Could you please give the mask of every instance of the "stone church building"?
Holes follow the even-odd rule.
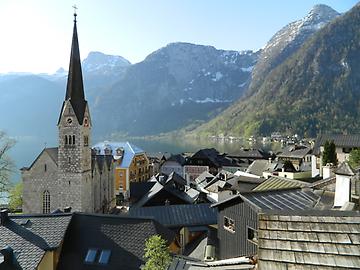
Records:
[[[115,205],[115,198],[113,160],[112,155],[98,155],[91,150],[91,132],[92,124],[88,104],[85,98],[76,23],[76,14],[75,14],[69,70],[65,99],[62,106],[58,122],[58,132],[59,146],[55,148],[45,148],[29,167],[21,169],[23,185],[23,213],[49,213],[58,209],[62,211],[66,208],[71,207],[72,211],[93,212],[105,213]]]

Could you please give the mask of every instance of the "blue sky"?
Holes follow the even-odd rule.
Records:
[[[121,55],[134,63],[141,61],[149,54],[171,42],[181,41],[214,46],[220,49],[245,50],[249,49],[256,50],[264,46],[273,34],[288,23],[301,18],[306,15],[315,4],[326,4],[340,12],[345,12],[358,2],[354,0],[331,0],[327,1],[299,0],[159,0],[110,0],[104,1],[96,0],[64,0],[60,1],[38,0],[0,0],[0,34],[2,42],[0,44],[0,72],[44,72],[53,73],[60,67],[67,69],[69,59],[72,29],[72,7],[75,3],[78,7],[78,30],[81,55],[84,59],[90,51],[99,51],[109,54]]]

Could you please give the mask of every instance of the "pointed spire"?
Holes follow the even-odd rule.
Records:
[[[83,80],[82,74],[81,63],[77,33],[76,6],[74,6],[75,11],[74,12],[74,23],[70,61],[68,76],[66,93],[65,100],[70,100],[76,115],[78,119],[80,124],[82,124],[86,106],[86,102],[84,93]]]

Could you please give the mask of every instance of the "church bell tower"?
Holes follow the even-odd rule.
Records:
[[[58,122],[59,146],[58,155],[59,183],[62,188],[63,207],[71,207],[73,211],[93,212],[92,199],[91,168],[91,119],[88,104],[85,98],[82,73],[78,39],[77,32],[77,15],[75,11],[71,53],[66,92],[65,99],[62,106]]]

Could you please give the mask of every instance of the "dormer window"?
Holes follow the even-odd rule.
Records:
[[[117,156],[123,156],[124,150],[124,148],[120,147],[116,149],[116,152]]]

